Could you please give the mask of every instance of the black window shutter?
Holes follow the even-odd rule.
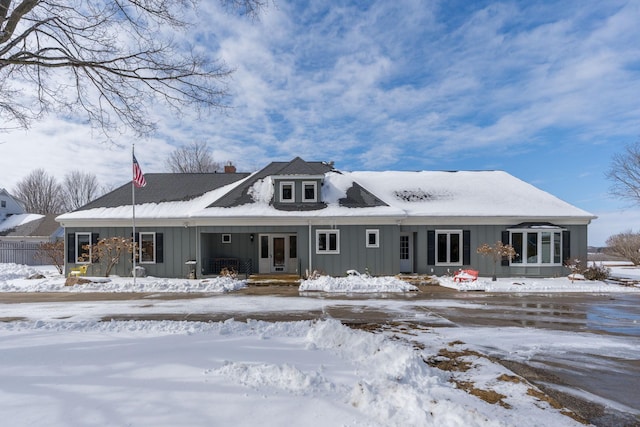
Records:
[[[435,265],[435,231],[433,230],[428,230],[427,233],[427,265]]]
[[[75,238],[75,234],[73,233],[68,233],[67,236],[67,262],[70,263],[75,263],[75,243],[76,245]]]
[[[509,231],[505,230],[501,232],[501,240],[504,245],[508,245],[509,243]],[[508,256],[503,256],[501,260],[501,265],[504,266],[509,266],[510,261]]]
[[[163,263],[163,233],[156,233],[156,263]]]
[[[567,229],[562,232],[562,258],[563,262],[568,260],[571,258],[570,247],[570,233]]]
[[[92,233],[91,236],[91,246],[95,245],[98,243],[99,239],[99,233]],[[92,250],[92,258],[94,258],[89,261],[92,262],[99,262],[99,257],[97,253],[95,255],[93,252],[93,247]]]
[[[470,230],[463,230],[463,265],[470,265],[471,263],[471,253],[470,234]]]

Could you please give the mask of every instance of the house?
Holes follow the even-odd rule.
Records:
[[[279,273],[301,274],[316,271],[332,275],[344,275],[350,268],[376,275],[410,273],[443,275],[465,267],[471,267],[488,276],[493,270],[493,261],[475,253],[480,244],[501,241],[513,245],[518,254],[513,260],[502,260],[496,271],[498,276],[554,276],[567,273],[564,260],[587,257],[587,227],[594,216],[502,171],[420,171],[350,172],[336,170],[331,163],[311,162],[296,158],[288,162],[273,162],[253,174],[237,173],[233,167],[227,167],[225,173],[199,174],[146,174],[147,186],[135,191],[136,240],[139,244],[138,262],[149,275],[164,277],[185,277],[194,264],[199,275],[216,275],[225,267],[239,272],[268,274]],[[107,237],[132,235],[131,182],[78,209],[56,218],[65,228],[67,267],[73,267],[82,262],[87,243]],[[132,262],[124,259],[117,267],[117,275],[131,274]]]
[[[14,198],[4,189],[0,189],[0,241],[9,242],[18,242],[39,243],[53,241],[58,237],[62,237],[62,229],[55,219],[56,215],[51,214],[47,215],[35,214],[26,213],[25,209],[21,202]]]
[[[22,214],[26,214],[24,207],[20,202],[10,195],[8,191],[4,188],[0,188],[0,223],[1,223],[8,218],[13,215]]]
[[[0,262],[6,263],[11,262],[32,265],[36,265],[44,262],[35,257],[36,251],[40,243],[53,241],[63,236],[63,230],[55,219],[56,215],[27,214],[22,203],[15,199],[4,189],[0,189]]]
[[[57,215],[53,214],[42,215],[40,214],[18,214],[12,216],[4,221],[0,222],[0,241],[9,242],[15,242],[19,241],[23,242],[36,243],[50,242],[63,237],[63,231],[56,219]]]

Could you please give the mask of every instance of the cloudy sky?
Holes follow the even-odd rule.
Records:
[[[189,37],[197,49],[206,49],[236,70],[230,82],[229,110],[203,118],[163,116],[155,137],[137,141],[123,135],[120,146],[105,144],[78,120],[51,115],[29,129],[0,134],[3,181],[0,186],[10,190],[33,169],[41,167],[60,179],[71,168],[94,172],[101,183],[116,187],[131,179],[130,146],[135,141],[137,157],[145,173],[166,171],[164,163],[173,148],[196,141],[207,141],[217,161],[234,163],[240,171],[253,171],[274,160],[289,160],[296,156],[309,160],[333,161],[342,170],[504,170],[600,217],[590,227],[589,243],[600,245],[611,234],[629,229],[640,230],[640,208],[607,196],[611,183],[604,175],[613,155],[640,140],[640,0],[513,1],[421,0],[355,2],[277,0],[257,22],[223,13],[215,1],[203,1]]]

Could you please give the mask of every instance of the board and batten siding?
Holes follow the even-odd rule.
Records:
[[[195,228],[177,227],[136,227],[136,233],[143,232],[153,232],[162,234],[162,262],[137,264],[145,269],[147,275],[162,277],[187,277],[189,268],[185,262],[196,258],[196,237]],[[71,268],[76,266],[73,261],[69,259],[69,235],[75,236],[75,232],[90,232],[100,240],[105,238],[116,237],[132,238],[132,227],[98,227],[96,228],[65,228],[65,258],[67,271]],[[119,263],[112,269],[111,274],[122,276],[131,276],[132,266],[132,255],[127,253],[122,255]],[[88,275],[100,276],[104,275],[103,267],[98,263],[92,263],[88,270]]]
[[[493,262],[491,258],[477,254],[477,248],[484,243],[492,245],[502,240],[503,233],[514,224],[496,225],[449,225],[445,226],[419,225],[338,225],[252,226],[147,227],[137,227],[135,231],[162,233],[163,261],[156,263],[141,263],[148,275],[160,277],[187,277],[191,267],[184,264],[189,260],[197,260],[197,271],[200,276],[212,258],[223,257],[251,259],[253,273],[258,271],[260,243],[259,234],[295,234],[297,239],[298,270],[302,276],[309,267],[309,255],[311,255],[311,271],[342,277],[350,269],[377,275],[394,275],[400,272],[400,233],[409,233],[412,238],[413,271],[419,274],[438,275],[453,274],[458,268],[472,268],[478,270],[482,276],[491,276],[493,272]],[[430,262],[429,233],[434,230],[462,230],[468,239],[468,262],[457,266],[440,266]],[[507,266],[498,261],[495,272],[498,277],[521,276],[553,277],[567,274],[568,270],[562,266]],[[587,225],[568,225],[561,227],[568,232],[570,257],[586,260],[587,255]],[[100,239],[111,237],[131,237],[131,227],[99,227],[95,228],[66,228],[65,245],[69,244],[69,235],[78,232],[89,232]],[[340,231],[340,253],[319,254],[316,250],[316,230],[333,230]],[[111,272],[116,275],[130,276],[132,267],[130,254],[125,254]],[[366,230],[379,230],[379,248],[366,248]],[[102,275],[100,264],[93,264],[87,274],[98,276]],[[222,244],[221,234],[231,234],[231,244]],[[68,259],[68,251],[64,251],[67,270],[76,265]],[[255,239],[249,239],[252,233]]]
[[[399,226],[377,225],[340,225],[332,227],[313,225],[312,230],[312,270],[325,274],[340,276],[345,275],[348,270],[356,270],[362,273],[368,272],[373,275],[396,275],[399,269],[400,231]],[[320,254],[316,250],[316,230],[338,230],[340,234],[340,248],[339,253]],[[379,230],[379,248],[366,248],[366,230]]]
[[[494,267],[492,258],[488,256],[483,256],[477,253],[477,249],[484,243],[492,245],[503,239],[503,232],[513,227],[512,223],[507,225],[465,225],[440,227],[436,226],[420,226],[418,232],[418,240],[415,253],[418,258],[417,267],[417,274],[434,274],[440,276],[453,273],[459,268],[471,268],[479,271],[481,276],[492,276]],[[468,232],[468,241],[469,262],[456,266],[444,266],[436,265],[429,257],[434,249],[428,247],[428,232],[438,230],[459,230]],[[498,260],[496,267],[496,277],[524,276],[553,277],[567,274],[568,270],[562,266],[530,266],[504,265]],[[560,227],[566,230],[562,237],[565,243],[568,235],[568,249],[572,259],[578,258],[583,260],[587,260],[587,225],[569,225]],[[563,263],[566,257],[563,253]],[[425,238],[421,240],[423,233]]]

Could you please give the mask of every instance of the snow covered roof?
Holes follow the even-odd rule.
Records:
[[[199,174],[195,177],[190,174],[152,174],[147,177],[147,187],[136,190],[136,219],[210,220],[214,219],[253,218],[332,218],[372,217],[397,219],[418,218],[450,219],[455,218],[520,218],[524,221],[547,218],[551,220],[565,219],[587,222],[596,217],[503,171],[461,171],[457,172],[429,171],[408,172],[398,171],[382,171],[341,172],[322,162],[306,162],[297,158],[290,162],[275,162],[253,174]],[[274,181],[278,175],[324,176],[320,193],[322,199],[315,209],[283,210],[273,205]],[[62,215],[57,220],[69,224],[75,220],[126,220],[132,217],[130,186],[126,185],[75,212]],[[214,182],[207,182],[211,190],[204,192],[207,175],[217,175]],[[191,180],[198,183],[190,193],[185,187],[191,187]],[[162,182],[176,184],[180,180],[179,185],[161,186]],[[226,183],[219,178],[231,175]],[[162,175],[162,181],[156,180],[156,175]]]
[[[289,162],[273,162],[254,174],[246,181],[232,190],[227,194],[214,202],[210,207],[222,207],[227,208],[236,206],[240,206],[253,203],[258,198],[263,198],[259,195],[255,195],[254,186],[266,183],[271,186],[271,177],[284,176],[320,176],[324,175],[332,170],[332,166],[322,162],[307,162],[298,157]],[[268,193],[270,189],[264,189],[270,202],[273,193]]]
[[[387,171],[385,172],[352,172],[350,176],[366,188],[373,190],[375,194],[388,204],[401,209],[411,216],[463,216],[542,217],[593,217],[593,215],[554,196],[503,171],[429,171],[409,172]]]
[[[13,231],[19,227],[24,228],[24,226],[28,224],[33,225],[34,230],[41,220],[46,216],[38,214],[15,214],[17,215],[12,215],[3,221],[0,221],[0,235],[6,235]]]

